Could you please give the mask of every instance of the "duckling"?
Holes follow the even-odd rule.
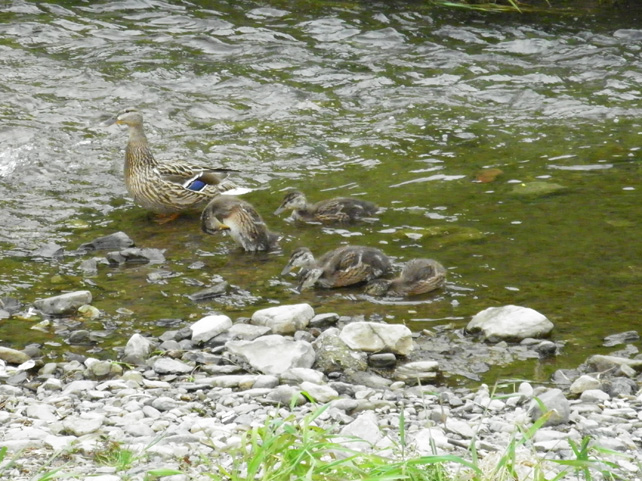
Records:
[[[386,279],[375,279],[369,282],[365,288],[365,293],[370,295],[381,296],[386,294],[396,296],[409,296],[427,293],[442,287],[445,283],[446,275],[446,270],[443,265],[436,261],[431,259],[414,259],[407,262],[398,277],[392,280]]]
[[[232,182],[224,179],[220,174],[230,172],[230,169],[215,169],[205,166],[180,162],[162,163],[156,160],[152,154],[143,127],[143,116],[138,110],[130,108],[123,111],[104,123],[104,125],[118,124],[128,126],[129,138],[125,153],[124,176],[127,190],[137,204],[145,209],[162,216],[162,223],[175,219],[183,211],[199,206],[221,193],[238,187]]]
[[[346,223],[356,221],[377,214],[378,208],[374,203],[358,199],[341,197],[322,201],[312,204],[308,203],[306,197],[301,191],[295,190],[286,194],[281,204],[274,214],[277,215],[286,210],[293,210],[292,219],[307,222],[334,223]]]
[[[285,275],[296,267],[302,267],[299,278],[298,292],[316,285],[323,288],[330,288],[347,286],[374,279],[386,273],[390,268],[391,264],[389,259],[383,252],[376,248],[360,246],[344,246],[325,253],[320,259],[315,259],[310,249],[302,247],[293,251],[287,264],[280,274]]]
[[[201,230],[210,235],[225,230],[229,231],[232,239],[246,251],[268,251],[278,247],[279,235],[269,231],[264,221],[251,204],[234,196],[220,195],[211,200],[204,209],[201,216]]]

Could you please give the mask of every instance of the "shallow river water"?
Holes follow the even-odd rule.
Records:
[[[0,295],[18,298],[27,307],[36,299],[71,290],[89,289],[104,317],[97,320],[64,319],[38,330],[30,328],[43,319],[28,313],[0,322],[0,344],[20,348],[31,342],[44,343],[49,357],[88,348],[66,345],[64,332],[82,327],[104,334],[108,345],[123,345],[132,332],[159,332],[160,319],[182,319],[181,327],[210,311],[224,312],[234,319],[280,303],[309,302],[318,310],[406,324],[415,331],[447,323],[459,329],[485,307],[514,304],[535,308],[556,323],[553,339],[567,342],[561,357],[547,366],[532,362],[501,374],[545,377],[555,367],[570,367],[600,349],[603,336],[639,327],[642,286],[639,163],[642,153],[642,9],[574,16],[514,14],[493,15],[433,8],[421,2],[238,1],[121,1],[0,2]],[[228,238],[201,234],[197,213],[159,227],[127,197],[121,175],[127,133],[116,127],[101,127],[100,120],[130,105],[142,110],[152,150],[160,160],[185,159],[238,169],[235,181],[254,190],[244,197],[255,205],[273,231],[283,233],[282,252],[259,255],[241,253]],[[345,243],[379,246],[399,263],[415,257],[434,257],[449,269],[449,283],[444,291],[405,301],[364,297],[359,289],[292,293],[292,280],[278,276],[292,249],[304,245],[319,254]],[[85,257],[41,258],[32,254],[51,242],[73,252],[81,243],[115,231],[124,231],[140,246],[166,249],[167,265],[100,269],[96,276],[84,277],[77,267]],[[378,222],[336,227],[294,224],[272,214],[290,187],[300,188],[314,201],[338,195],[368,198],[386,209]],[[231,286],[229,295],[198,304],[185,297],[224,278]]]

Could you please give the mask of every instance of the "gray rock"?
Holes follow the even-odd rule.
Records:
[[[322,403],[327,403],[339,397],[338,392],[329,386],[305,381],[301,383],[300,388],[303,392],[307,393],[315,402]]]
[[[191,341],[197,344],[205,342],[217,335],[231,328],[233,324],[231,319],[227,316],[223,315],[211,315],[202,318],[190,326],[192,333]]]
[[[339,335],[340,331],[336,328],[329,328],[320,335],[313,343],[317,358],[316,357],[315,368],[325,373],[338,372],[342,372],[347,370],[356,371],[365,371],[367,368],[366,354],[362,352],[357,352],[350,349],[346,343],[340,339]]]
[[[105,418],[101,415],[84,415],[82,414],[78,416],[70,416],[64,419],[62,423],[65,431],[75,436],[83,436],[95,432],[102,427]]]
[[[0,359],[10,364],[20,365],[30,360],[30,356],[23,352],[13,349],[6,347],[0,346]]]
[[[35,250],[31,253],[32,257],[47,259],[54,259],[61,258],[64,254],[64,248],[53,242],[51,242]]]
[[[599,389],[589,389],[581,393],[580,399],[581,401],[594,404],[603,402],[609,400],[610,398],[609,394]]]
[[[97,238],[87,243],[82,244],[79,248],[80,250],[93,251],[98,250],[121,249],[129,248],[134,246],[134,241],[121,231]]]
[[[301,405],[307,402],[306,398],[302,396],[299,389],[292,386],[282,385],[270,391],[267,397],[270,400],[284,406],[289,406],[293,402],[297,405]]]
[[[605,337],[603,345],[606,347],[610,347],[615,346],[621,344],[638,341],[640,337],[637,331],[628,331],[621,333],[615,334]]]
[[[144,363],[151,353],[154,347],[151,341],[140,334],[136,333],[131,336],[124,349],[123,361],[134,364],[140,364]]]
[[[335,313],[325,313],[321,314],[317,314],[310,320],[309,327],[314,328],[327,328],[336,325],[339,320],[339,315]]]
[[[340,435],[352,438],[359,438],[365,441],[363,443],[353,442],[355,441],[350,442],[350,448],[359,451],[367,451],[380,440],[382,439],[383,435],[379,427],[377,420],[377,416],[373,412],[369,411],[359,415],[353,422],[341,429]]]
[[[387,369],[394,368],[397,362],[397,357],[392,353],[382,353],[378,354],[373,354],[368,357],[368,363],[371,367],[378,368],[382,368]]]
[[[602,383],[599,380],[592,376],[586,375],[582,375],[573,382],[569,388],[569,392],[573,394],[580,394],[587,390],[598,389],[600,388]]]
[[[181,404],[176,400],[167,396],[161,396],[156,398],[152,401],[151,406],[155,409],[161,412],[169,411],[178,407]]]
[[[638,372],[642,371],[642,359],[631,359],[614,356],[600,355],[593,355],[587,359],[586,363],[590,369],[594,369],[601,372],[606,370],[618,368],[621,366],[627,366]]]
[[[95,381],[83,380],[76,380],[78,381],[73,381],[66,386],[63,391],[64,394],[75,394],[85,392],[94,389],[97,383]]]
[[[34,306],[45,314],[54,315],[61,315],[73,312],[81,306],[92,302],[92,296],[89,291],[83,290],[68,293],[35,301]]]
[[[228,332],[231,338],[230,340],[246,340],[250,341],[272,332],[270,328],[266,326],[259,326],[248,324],[243,324],[237,323],[228,329]]]
[[[178,360],[162,357],[155,360],[152,367],[155,372],[159,374],[185,374],[193,371],[194,367],[187,364]]]
[[[545,316],[532,309],[524,307],[511,305],[500,307],[494,307],[488,308],[476,314],[466,327],[467,331],[472,333],[481,332],[484,338],[492,342],[496,342],[500,340],[509,340],[518,341],[529,337],[538,338],[548,335],[552,330],[554,326]]]
[[[398,367],[394,372],[393,377],[396,380],[403,381],[409,384],[424,384],[427,382],[434,381],[438,375],[439,363],[435,361],[418,361],[414,362],[411,362]]]
[[[341,330],[340,337],[342,341],[352,349],[368,352],[373,352],[388,351],[405,356],[409,354],[413,349],[412,332],[406,326],[398,324],[386,324],[370,322],[354,322],[347,325]]]
[[[114,252],[109,252],[106,257],[110,265],[133,264],[143,264],[147,263],[152,264],[161,264],[165,262],[164,251],[165,250],[149,248],[128,248]]]
[[[303,341],[292,341],[278,335],[271,335],[261,337],[252,341],[231,341],[225,344],[230,353],[241,357],[253,368],[265,374],[277,375],[295,367],[311,368],[315,360],[314,349],[310,343]]]
[[[532,420],[536,420],[540,418],[543,413],[537,400],[543,404],[545,410],[544,413],[549,417],[543,426],[549,426],[568,423],[570,414],[570,406],[568,401],[560,389],[551,389],[536,397],[531,403],[529,410],[529,414]]]
[[[269,327],[274,334],[280,334],[284,335],[293,334],[297,331],[306,328],[310,321],[314,316],[314,309],[308,304],[301,304],[277,306],[256,311],[252,316],[251,320],[252,324]]]
[[[618,377],[605,381],[602,389],[609,394],[612,398],[616,398],[620,396],[631,396],[635,394],[638,390],[638,386],[636,382],[632,379],[620,377]]]
[[[229,285],[225,280],[214,285],[196,292],[187,296],[191,300],[195,302],[199,302],[211,299],[225,295],[227,292]]]
[[[308,382],[320,384],[323,383],[324,375],[323,373],[317,370],[304,368],[293,368],[280,374],[280,381],[285,384],[299,384],[303,382]]]

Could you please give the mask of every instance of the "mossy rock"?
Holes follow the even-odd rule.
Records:
[[[419,242],[423,245],[434,249],[443,247],[449,245],[459,244],[472,241],[477,241],[485,238],[486,234],[474,228],[454,225],[440,225],[417,229],[403,229],[395,232],[395,237],[402,239],[411,239]]]
[[[551,195],[563,193],[568,189],[564,186],[556,183],[540,181],[531,182],[516,184],[513,188],[511,192],[514,195],[522,197],[535,198],[543,197]]]

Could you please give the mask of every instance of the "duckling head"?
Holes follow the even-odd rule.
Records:
[[[281,275],[284,275],[290,272],[297,267],[311,267],[315,265],[315,259],[312,253],[307,247],[301,247],[294,250],[291,255],[286,266],[282,269]]]
[[[296,190],[287,193],[284,198],[281,204],[274,213],[275,216],[287,210],[292,210],[305,208],[307,201],[305,195],[301,192]]]

